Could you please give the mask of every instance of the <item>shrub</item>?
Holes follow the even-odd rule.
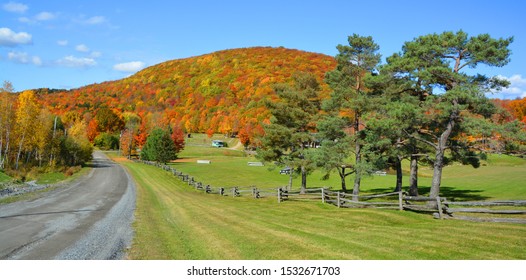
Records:
[[[81,167],[82,166],[72,166],[68,168],[67,168],[65,172],[64,173],[66,177],[67,175],[67,177],[71,176],[77,172],[80,171]]]

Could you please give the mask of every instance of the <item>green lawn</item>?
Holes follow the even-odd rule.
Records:
[[[318,202],[289,201],[279,204],[272,198],[256,200],[249,197],[220,197],[199,192],[176,179],[169,173],[155,167],[127,161],[121,161],[137,182],[137,206],[134,227],[136,234],[128,256],[133,259],[526,259],[526,225],[510,224],[478,223],[454,220],[435,220],[429,215],[401,211],[373,209],[341,209]],[[487,198],[523,198],[526,166],[522,161],[517,164],[493,164],[490,169],[464,169],[453,165],[450,172],[445,172],[445,188],[448,193],[471,194]],[[198,165],[195,160],[201,157],[187,154],[182,157],[186,162],[175,163],[175,167],[215,186],[252,185],[273,187],[286,183],[287,177],[265,167],[248,167],[246,163],[255,159],[233,156],[208,155],[206,159],[212,159],[211,165]],[[378,176],[365,180],[364,189],[369,191],[390,190],[394,180],[393,176]],[[500,184],[504,179],[488,180],[494,175],[500,176],[506,169],[511,177],[505,185]],[[308,179],[311,186],[328,184],[332,181],[320,181],[315,174]],[[422,178],[420,182],[424,186],[430,178]]]
[[[39,174],[38,178],[36,182],[38,184],[52,184],[60,182],[65,180],[68,177],[62,172],[49,172],[47,173]]]
[[[519,198],[526,199],[526,160],[503,155],[490,155],[487,161],[478,168],[456,164],[444,168],[441,192],[441,196],[462,200],[515,199]],[[181,159],[171,164],[175,168],[193,176],[199,181],[216,187],[249,186],[255,185],[259,188],[273,188],[288,185],[288,175],[279,175],[279,168],[270,163],[263,167],[248,166],[248,162],[259,161],[255,158],[244,156],[243,152],[208,147],[188,146],[180,155]],[[396,181],[394,173],[386,176],[368,176],[363,179],[361,191],[365,193],[389,192],[393,190]],[[322,180],[324,173],[316,171],[308,177],[308,188],[330,187],[335,190],[342,189],[338,174],[333,173],[328,180]],[[422,166],[419,170],[419,192],[424,195],[428,193],[433,170],[429,167]],[[211,164],[197,164],[198,159],[211,160]],[[404,176],[404,183],[405,189],[409,185],[408,176]],[[293,181],[293,187],[299,187],[299,177]],[[348,176],[347,181],[348,189],[352,184],[352,178]],[[404,169],[409,170],[409,163],[404,161]]]

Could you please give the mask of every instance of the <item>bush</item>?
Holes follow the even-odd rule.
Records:
[[[39,176],[41,174],[46,172],[47,171],[43,168],[39,167],[32,167],[26,174],[26,180],[30,181],[32,180],[36,180]]]
[[[67,168],[65,172],[64,171],[65,176],[69,177],[70,176],[71,176],[77,172],[81,170],[81,166],[72,166],[68,168]]]

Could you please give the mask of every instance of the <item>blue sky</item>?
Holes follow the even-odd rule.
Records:
[[[7,0],[0,0],[0,80],[12,82],[16,90],[45,87],[54,88],[71,88],[126,77],[141,69],[167,60],[190,57],[225,49],[258,46],[279,46],[321,53],[333,56],[337,53],[335,46],[346,43],[347,36],[354,33],[370,36],[379,44],[383,58],[401,50],[403,43],[421,35],[462,29],[470,35],[487,33],[496,38],[514,36],[511,61],[507,66],[500,68],[479,67],[477,71],[490,76],[497,75],[508,78],[512,83],[511,87],[491,96],[501,98],[526,97],[526,25],[524,19],[525,1],[510,0],[492,1],[481,0],[475,1],[338,1],[334,0],[270,1],[179,1],[175,0],[125,1]]]

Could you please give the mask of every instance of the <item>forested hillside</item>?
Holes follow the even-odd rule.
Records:
[[[147,68],[125,79],[91,85],[69,91],[55,92],[45,92],[41,94],[44,103],[60,116],[71,111],[77,111],[89,124],[101,107],[116,109],[118,113],[133,112],[141,117],[143,132],[151,129],[153,125],[165,125],[178,126],[189,132],[241,133],[251,136],[261,128],[261,124],[268,121],[269,113],[264,104],[265,100],[276,98],[272,90],[272,83],[290,83],[295,72],[310,72],[316,76],[322,86],[322,94],[328,96],[330,91],[327,85],[323,82],[325,73],[335,68],[336,62],[333,57],[320,54],[283,48],[256,47],[221,51],[200,56],[169,61]]]
[[[526,96],[525,98],[512,100],[504,100],[496,99],[492,101],[498,106],[507,110],[511,115],[511,119],[516,119],[526,124]]]

